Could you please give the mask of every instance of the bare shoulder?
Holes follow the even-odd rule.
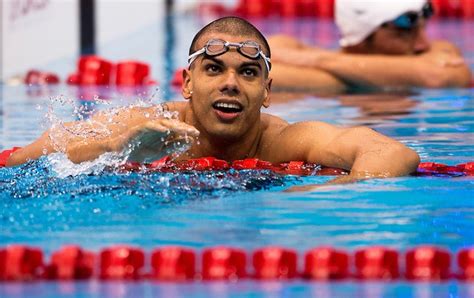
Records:
[[[283,129],[289,125],[289,123],[281,118],[277,116],[265,113],[262,113],[261,118],[261,123],[264,135],[264,136],[268,135],[272,137],[276,134],[280,133]]]
[[[304,160],[309,150],[317,148],[322,148],[328,144],[342,129],[327,123],[316,121],[304,121],[292,124],[278,125],[274,128],[268,129],[266,135],[261,144],[260,158],[274,162],[282,162],[292,160]]]

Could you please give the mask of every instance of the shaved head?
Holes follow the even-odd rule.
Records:
[[[253,25],[247,21],[241,18],[233,16],[228,16],[216,20],[210,23],[201,29],[194,37],[189,50],[189,56],[193,53],[198,50],[197,46],[200,41],[201,37],[206,36],[213,33],[222,33],[230,35],[250,37],[254,39],[260,44],[265,55],[270,58],[271,54],[270,52],[270,48],[266,39],[260,31]]]

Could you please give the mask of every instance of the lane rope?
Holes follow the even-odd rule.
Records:
[[[302,260],[294,249],[277,246],[270,246],[259,248],[249,253],[239,248],[223,246],[205,248],[200,253],[190,248],[175,246],[158,247],[147,254],[141,248],[123,245],[106,247],[97,254],[75,245],[65,246],[53,252],[47,263],[41,249],[24,245],[11,245],[0,249],[0,281],[71,280],[97,279],[102,280],[161,280],[174,282],[188,280],[225,280],[234,281],[242,279],[267,280],[303,279],[328,281],[346,279],[358,280],[413,281],[438,281],[451,279],[474,282],[474,247],[464,248],[454,255],[442,248],[434,246],[420,246],[409,249],[403,253],[389,247],[377,246],[362,248],[352,252],[327,246],[318,247],[305,251]],[[452,258],[457,261],[456,269],[452,271]]]

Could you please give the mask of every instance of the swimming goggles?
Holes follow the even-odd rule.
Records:
[[[434,10],[432,5],[429,0],[423,7],[421,11],[417,12],[408,12],[401,15],[395,19],[391,21],[384,24],[384,25],[391,24],[399,29],[404,29],[409,30],[417,26],[421,18],[428,19],[434,14]]]
[[[188,68],[196,60],[199,55],[204,54],[208,56],[217,56],[227,52],[230,47],[236,47],[238,52],[242,55],[249,58],[253,59],[257,59],[260,57],[262,57],[265,63],[266,67],[269,73],[271,66],[270,58],[266,57],[261,48],[259,44],[253,41],[247,41],[239,43],[233,43],[229,42],[219,39],[210,39],[203,48],[195,52],[188,57]]]

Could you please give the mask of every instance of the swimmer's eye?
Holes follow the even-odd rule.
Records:
[[[219,65],[215,64],[207,64],[205,67],[206,71],[210,73],[219,73],[221,71],[221,67]]]
[[[243,76],[250,77],[254,77],[258,75],[258,70],[254,68],[243,68],[241,72]]]

